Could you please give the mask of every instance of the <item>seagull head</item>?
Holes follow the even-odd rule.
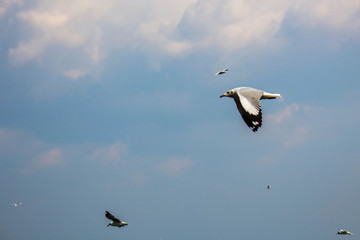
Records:
[[[231,89],[233,90],[229,90],[222,95],[221,94],[220,98],[225,97],[234,97],[234,96],[236,93],[235,89]]]
[[[121,223],[124,225],[128,225],[128,223],[124,222]]]

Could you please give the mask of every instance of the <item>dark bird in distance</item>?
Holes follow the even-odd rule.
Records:
[[[111,222],[107,225],[107,227],[109,226],[122,227],[128,225],[128,223],[122,221],[115,217],[110,213],[107,210],[105,213],[106,218],[110,219],[111,220],[113,221]]]
[[[216,73],[215,75],[219,75],[227,73],[225,72],[229,70],[230,69],[225,69],[223,70],[222,70]]]
[[[352,235],[352,233],[346,230],[341,229],[338,233],[337,231],[337,234],[342,235]]]

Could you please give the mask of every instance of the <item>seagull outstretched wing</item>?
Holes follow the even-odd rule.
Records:
[[[115,223],[116,222],[121,222],[118,218],[114,217],[110,212],[106,211],[105,214],[106,218],[110,219],[111,220]]]
[[[236,95],[234,98],[237,108],[246,124],[247,124],[255,133],[262,124],[262,113],[260,103],[259,101],[262,95],[262,91],[255,89],[247,88],[249,89],[244,89],[238,90]]]

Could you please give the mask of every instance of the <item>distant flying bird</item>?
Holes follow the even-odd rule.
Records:
[[[12,206],[15,207],[19,207],[23,204],[20,202],[18,203],[12,203]]]
[[[279,94],[273,94],[265,92],[261,90],[256,89],[247,87],[239,87],[230,90],[220,96],[220,98],[225,97],[229,97],[233,98],[236,104],[237,108],[243,119],[249,128],[255,133],[258,129],[258,128],[262,126],[262,112],[260,103],[259,99],[273,99],[282,96]]]
[[[268,184],[267,189],[271,189],[271,185],[269,185]]]
[[[117,218],[112,215],[112,214],[107,211],[105,213],[106,218],[110,219],[111,220],[113,221],[111,222],[107,225],[107,227],[109,226],[113,226],[122,227],[128,225],[128,223],[121,221]]]
[[[337,234],[342,235],[352,235],[352,233],[346,230],[341,229]]]
[[[222,70],[216,73],[215,75],[220,75],[226,73],[226,71],[230,70],[229,69],[225,69],[223,70]]]

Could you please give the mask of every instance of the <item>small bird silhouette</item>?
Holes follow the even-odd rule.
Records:
[[[341,229],[337,234],[342,235],[352,235],[352,233],[346,230]]]
[[[215,75],[219,75],[227,73],[225,72],[229,70],[230,69],[225,69],[220,71],[216,73],[215,74]]]
[[[128,223],[122,221],[115,217],[110,213],[107,210],[105,213],[106,218],[110,219],[111,220],[113,221],[111,222],[106,226],[113,226],[122,227],[128,225]]]

